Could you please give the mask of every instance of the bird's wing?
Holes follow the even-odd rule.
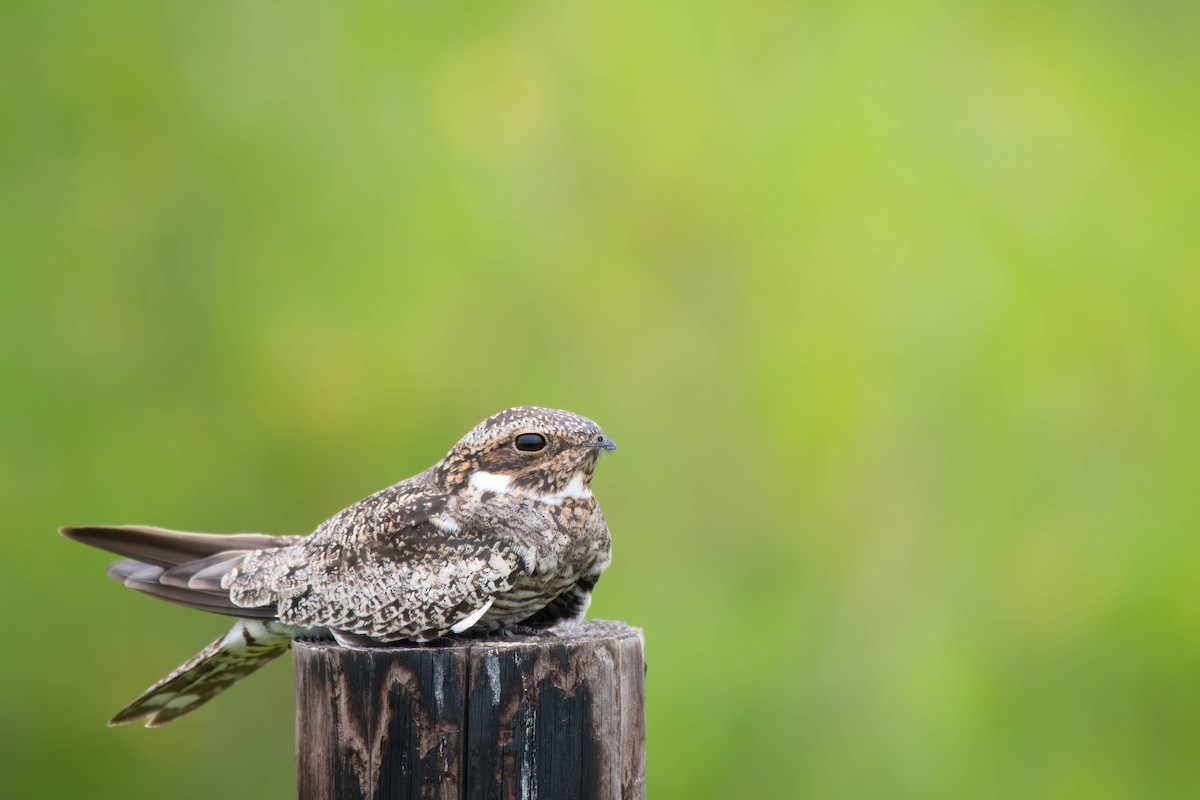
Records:
[[[200,610],[227,615],[269,619],[275,616],[275,607],[242,607],[234,604],[220,584],[222,576],[233,569],[250,551],[287,547],[300,541],[302,537],[255,534],[238,534],[228,535],[189,533],[145,526],[91,526],[60,529],[60,533],[70,539],[133,559],[110,564],[107,570],[108,576],[129,587],[158,598]]]
[[[228,586],[234,602],[256,604],[265,598],[259,593],[266,586],[281,621],[307,627],[322,627],[379,641],[428,640],[452,630],[460,633],[480,618],[494,595],[510,588],[521,570],[520,560],[509,548],[498,542],[447,536],[431,524],[385,546],[364,546],[350,551],[342,548],[291,548],[285,551],[260,551],[247,556]]]
[[[142,525],[119,526],[89,526],[60,528],[58,532],[67,538],[146,564],[169,568],[188,562],[209,557],[224,551],[242,551],[290,546],[303,537],[291,536],[273,536],[255,533],[245,534],[212,534],[183,532]]]
[[[249,606],[276,605],[280,621],[307,627],[319,627],[376,641],[429,640],[450,631],[463,632],[486,612],[493,596],[510,588],[523,571],[521,559],[493,532],[484,534],[447,515],[445,495],[430,487],[408,481],[377,493],[331,518],[307,539],[294,547],[250,553],[222,583],[235,604]]]

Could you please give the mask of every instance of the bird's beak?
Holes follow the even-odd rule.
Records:
[[[588,443],[588,447],[595,447],[602,448],[606,451],[614,451],[618,449],[617,445],[609,436],[603,436],[602,438]]]

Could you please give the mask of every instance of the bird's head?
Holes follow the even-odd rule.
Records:
[[[591,496],[590,484],[596,462],[601,451],[616,450],[616,445],[593,421],[566,411],[524,406],[501,411],[480,423],[456,444],[437,467],[438,476],[449,486],[473,488],[480,491],[515,492],[537,497],[584,499]]]

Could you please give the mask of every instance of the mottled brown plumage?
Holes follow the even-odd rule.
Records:
[[[606,523],[589,486],[599,453],[616,447],[594,422],[569,412],[522,406],[498,413],[476,426],[430,469],[370,496],[336,514],[307,537],[191,534],[139,526],[63,528],[64,536],[132,558],[109,566],[110,576],[137,590],[183,605],[242,618],[229,633],[147,691],[111,721],[115,725],[150,716],[149,725],[163,724],[192,710],[288,648],[294,637],[331,635],[343,644],[427,641],[447,635],[489,633],[517,625],[545,628],[582,619],[596,581],[609,562],[610,544]]]

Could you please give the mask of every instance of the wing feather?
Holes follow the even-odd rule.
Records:
[[[423,640],[438,637],[490,604],[493,595],[508,590],[522,571],[521,561],[502,543],[438,539],[413,539],[382,551],[369,548],[348,557],[339,554],[332,563],[296,548],[289,551],[250,553],[229,586],[231,595],[237,604],[263,600],[256,587],[242,592],[242,585],[269,583],[278,602],[279,620],[308,627],[325,627],[383,642],[411,639]]]
[[[59,533],[67,538],[141,562],[163,567],[170,567],[214,555],[223,551],[253,550],[291,546],[303,538],[296,536],[273,536],[255,533],[226,535],[182,532],[148,526],[130,525],[124,526],[61,527]]]
[[[253,550],[285,548],[299,541],[302,537],[255,534],[226,535],[190,533],[146,526],[94,526],[59,529],[62,536],[132,559],[108,565],[108,576],[129,587],[154,597],[203,611],[241,617],[272,618],[276,615],[273,606],[242,607],[234,603],[221,585],[222,576],[236,567]]]
[[[364,637],[375,641],[426,640],[440,636],[488,604],[493,596],[509,589],[524,571],[520,558],[499,537],[445,523],[446,496],[435,488],[412,480],[375,494],[331,518],[310,537],[293,548],[252,552],[222,581],[235,604],[246,606],[277,604],[280,621],[308,627],[324,627],[346,634],[345,638]]]
[[[233,603],[225,591],[212,592],[183,588],[161,582],[165,571],[162,567],[130,561],[112,563],[107,569],[109,576],[128,587],[157,598],[203,611],[245,618],[275,618],[275,609],[271,607],[245,608]]]

